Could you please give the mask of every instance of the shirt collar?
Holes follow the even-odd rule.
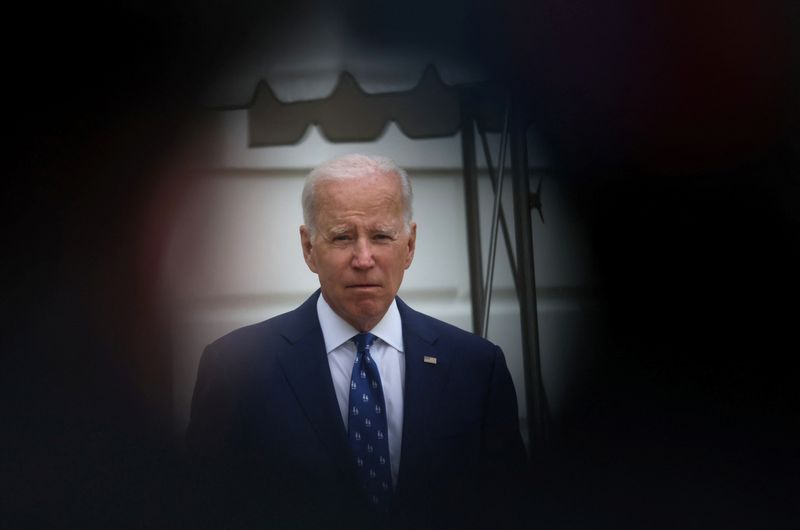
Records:
[[[350,340],[359,332],[337,314],[333,310],[325,300],[321,293],[317,301],[317,312],[325,344],[327,354],[331,352]],[[384,316],[369,332],[377,337],[401,353],[405,350],[402,335],[402,324],[400,314],[394,299]]]

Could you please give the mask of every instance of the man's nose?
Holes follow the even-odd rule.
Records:
[[[374,266],[374,262],[372,249],[372,245],[368,240],[360,238],[355,243],[353,251],[352,267],[360,269],[369,268]]]

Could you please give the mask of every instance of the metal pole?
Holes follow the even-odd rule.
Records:
[[[482,257],[480,237],[480,222],[478,200],[478,176],[475,152],[474,119],[468,95],[462,92],[461,97],[461,138],[463,179],[467,232],[467,243],[473,332],[477,334],[482,330],[482,313],[484,295],[482,281]]]
[[[525,388],[530,452],[533,459],[538,454],[546,439],[545,405],[540,362],[538,317],[536,296],[530,196],[527,154],[527,142],[525,122],[519,109],[515,109],[511,130],[511,149],[513,180],[514,210],[520,301],[520,312],[523,346],[522,350],[525,375]]]
[[[492,217],[492,222],[490,236],[490,245],[487,266],[487,275],[484,292],[485,298],[483,316],[483,326],[481,336],[486,338],[488,333],[489,315],[491,302],[494,267],[496,259],[497,235],[502,195],[505,161],[509,132],[509,110],[510,104],[508,104],[505,111],[503,128],[501,138],[498,175]]]
[[[507,223],[504,209],[501,202],[499,212],[500,226],[504,239],[506,250],[515,290],[519,300],[518,283],[516,269],[516,260],[511,242],[510,234]],[[481,139],[484,154],[489,174],[493,189],[496,193],[497,184],[497,180],[494,169],[490,150],[485,130],[477,121],[478,132]]]

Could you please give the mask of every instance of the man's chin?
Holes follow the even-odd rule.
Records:
[[[359,325],[354,326],[358,328],[365,328],[369,329],[379,322],[386,312],[388,305],[377,299],[361,300],[356,302],[348,308],[348,312]]]

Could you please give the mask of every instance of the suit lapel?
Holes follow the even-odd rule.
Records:
[[[319,290],[293,313],[293,318],[282,334],[290,344],[279,353],[279,361],[291,388],[309,421],[332,458],[344,471],[350,471],[350,461],[345,430],[331,378],[323,337],[316,310],[316,304],[319,293]]]
[[[418,458],[430,441],[432,430],[436,427],[432,423],[433,419],[441,417],[438,411],[442,406],[447,380],[447,359],[436,346],[437,334],[422,319],[419,314],[412,310],[397,297],[398,308],[401,314],[406,362],[404,400],[403,436],[398,488],[408,487],[425,467],[425,462]]]

